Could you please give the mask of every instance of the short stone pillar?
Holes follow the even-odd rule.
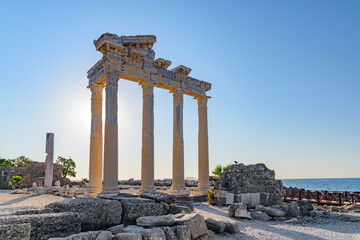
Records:
[[[184,152],[183,129],[183,92],[176,90],[172,92],[173,94],[173,167],[173,174],[172,185],[168,193],[179,197],[189,196],[190,191],[185,188],[184,169]]]
[[[52,133],[47,133],[46,136],[46,154],[47,154],[45,162],[45,170],[44,187],[48,188],[52,187],[53,175],[53,167],[54,149],[54,134]]]

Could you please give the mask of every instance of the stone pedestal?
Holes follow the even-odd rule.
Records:
[[[54,134],[52,133],[47,133],[46,136],[46,154],[47,154],[45,162],[45,170],[44,187],[49,188],[53,187],[52,186],[53,176],[53,168],[54,148]]]
[[[209,165],[208,142],[208,133],[207,110],[207,102],[208,96],[200,96],[196,98],[198,102],[198,113],[199,121],[198,144],[198,187],[193,191],[191,195],[205,195],[210,188],[209,175]]]
[[[103,84],[92,83],[90,87],[92,93],[91,102],[91,124],[90,147],[90,151],[89,182],[89,195],[92,197],[96,197],[99,192],[100,194],[102,187],[102,126],[102,93],[104,86]]]
[[[118,103],[117,105],[118,82],[119,78],[117,73],[112,72],[108,72],[105,74],[106,88],[105,86],[106,94],[106,109],[105,120],[104,161],[103,192],[103,194],[107,194],[118,193],[118,128]]]
[[[173,101],[174,105],[173,110],[173,174],[172,185],[168,193],[174,195],[178,197],[187,196],[189,195],[190,191],[185,188],[184,169],[184,153],[183,130],[183,91],[173,91]]]
[[[154,180],[154,96],[153,94],[154,84],[150,82],[145,81],[140,84],[143,90],[143,105],[142,128],[142,145],[141,168],[141,187],[140,192],[145,191],[155,191]]]

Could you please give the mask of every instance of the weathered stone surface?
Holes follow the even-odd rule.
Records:
[[[282,217],[286,215],[286,212],[275,208],[269,207],[265,207],[261,205],[257,205],[255,209],[259,211],[265,212],[266,213],[270,216],[273,217]]]
[[[297,202],[299,207],[301,217],[302,216],[307,216],[311,213],[310,212],[314,210],[314,208],[312,204],[306,201],[299,201]]]
[[[150,216],[140,217],[136,219],[136,222],[138,226],[147,227],[154,227],[171,226],[175,223],[175,219],[174,215],[170,214],[171,215],[159,216]]]
[[[171,227],[167,227],[168,226],[160,228],[164,231],[166,238],[166,240],[176,240],[176,236],[175,233]]]
[[[150,216],[167,215],[168,212],[166,208],[163,203],[149,202],[139,202],[123,201],[122,205],[123,209],[122,222],[125,224],[135,224],[137,218],[145,216]]]
[[[175,234],[176,240],[187,240],[191,239],[191,228],[187,225],[181,225],[172,227],[171,228]]]
[[[72,234],[79,233],[81,229],[81,220],[79,214],[70,212],[63,213],[51,213],[47,214],[25,215],[16,215],[0,216],[0,224],[6,224],[10,225],[19,224],[30,223],[31,227],[31,239],[39,239],[53,237],[60,237],[67,236]]]
[[[217,221],[213,219],[207,219],[205,220],[207,228],[212,231],[219,234],[219,233],[223,233],[225,231],[226,225],[225,223],[218,221]]]
[[[113,240],[142,240],[142,235],[138,233],[118,233],[120,234],[116,234],[113,238]]]
[[[117,225],[109,228],[105,231],[109,231],[114,235],[115,235],[119,233],[124,229],[124,225],[123,224],[119,224],[121,225]]]
[[[170,204],[169,207],[169,213],[171,214],[175,214],[183,212],[187,214],[191,213],[192,212],[190,208],[189,207],[176,204]]]
[[[19,215],[36,214],[53,213],[54,213],[54,210],[53,209],[45,208],[43,209],[35,209],[21,210],[14,213],[14,215]]]
[[[192,238],[196,239],[198,237],[206,233],[208,229],[207,228],[204,217],[198,214],[191,216],[186,216],[181,219],[176,221],[176,225],[186,225],[190,227],[191,234]]]
[[[142,235],[143,240],[166,240],[166,237],[164,231],[160,228],[145,229],[145,228],[134,226],[128,226],[123,229],[123,232],[128,233],[138,233]]]
[[[177,200],[175,204],[178,205],[185,206],[191,209],[191,212],[195,210],[194,209],[193,201],[179,200]]]
[[[241,218],[251,219],[251,215],[250,214],[247,210],[247,208],[245,204],[241,203],[237,203],[229,206],[228,211],[230,217],[234,217]]]
[[[29,223],[24,223],[26,224],[20,224],[4,225],[0,225],[0,239],[7,240],[30,240],[31,226]]]
[[[240,232],[241,228],[240,222],[236,221],[234,222],[224,222],[226,225],[225,232],[227,232],[231,234],[238,233]]]
[[[198,238],[196,239],[199,240],[215,240],[217,239],[215,235],[212,231],[208,230],[209,231]]]
[[[155,200],[157,202],[164,202],[168,204],[174,203],[176,201],[176,197],[173,195],[167,194],[167,193],[152,191],[145,191],[140,194],[141,199],[142,198],[146,198]]]
[[[258,220],[267,222],[265,221],[271,221],[269,220],[273,219],[264,212],[258,211],[254,211],[250,213],[252,218]]]
[[[74,234],[66,237],[58,238],[51,238],[48,240],[112,240],[113,235],[112,234],[110,231],[88,231],[90,232],[85,232],[77,234]]]
[[[82,221],[81,227],[83,231],[105,229],[111,226],[121,224],[122,207],[121,203],[117,201],[106,200],[102,199],[86,198],[80,199],[75,199],[52,203],[46,206],[46,208],[54,209],[55,212],[75,212],[79,213]]]
[[[297,202],[296,201],[292,201],[294,202],[289,203],[286,208],[286,216],[289,217],[299,217],[300,215],[300,209]]]

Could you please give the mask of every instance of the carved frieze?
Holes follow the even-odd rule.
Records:
[[[103,59],[99,61],[88,71],[89,85],[93,82],[97,82],[100,78],[104,79],[104,75],[116,69],[119,77],[138,82],[147,81],[152,81],[156,87],[168,89],[176,89],[180,90],[184,93],[192,96],[205,95],[205,92],[211,89],[211,84],[188,76],[191,72],[191,68],[181,65],[170,70],[166,70],[171,65],[171,61],[160,58],[154,60],[155,54],[152,48],[156,41],[156,37],[152,35],[120,36],[113,34],[105,33],[98,39],[94,41],[97,50],[103,53]]]

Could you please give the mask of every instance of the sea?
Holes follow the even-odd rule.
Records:
[[[345,192],[343,191],[352,192],[360,192],[360,178],[317,178],[313,179],[281,179],[283,183],[284,187],[291,188],[289,187],[308,190],[319,191],[338,191]]]

